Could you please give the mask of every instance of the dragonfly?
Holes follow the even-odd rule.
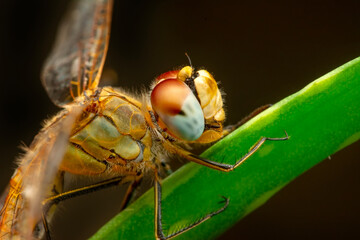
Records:
[[[166,160],[174,155],[216,170],[228,172],[238,167],[254,153],[267,141],[280,141],[287,140],[288,136],[277,138],[261,137],[246,154],[233,164],[219,163],[196,155],[190,152],[188,145],[205,145],[219,140],[241,125],[243,121],[224,128],[225,115],[221,91],[212,75],[204,69],[194,69],[189,58],[190,66],[164,73],[155,78],[148,94],[134,95],[113,87],[99,87],[109,43],[113,0],[77,0],[70,6],[60,25],[54,47],[44,65],[42,73],[42,82],[51,100],[63,110],[47,121],[42,130],[38,133],[20,161],[0,202],[0,239],[52,239],[49,224],[59,203],[65,200],[110,187],[127,184],[127,190],[121,205],[122,210],[132,201],[136,189],[140,184],[145,174],[154,176],[155,209],[154,214],[154,239],[172,239],[225,211],[230,202],[225,196],[222,207],[207,214],[197,221],[177,231],[165,235],[162,223],[161,194],[161,179],[172,172]],[[100,176],[106,179],[97,183],[67,191],[64,190],[65,172],[77,176]]]

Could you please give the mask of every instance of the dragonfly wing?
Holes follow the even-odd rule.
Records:
[[[0,213],[0,218],[2,214],[2,211],[4,204],[6,198],[9,192],[10,186],[8,185],[5,189],[0,197],[0,210],[1,208]]]
[[[55,43],[51,53],[47,59],[42,70],[42,82],[49,96],[56,105],[61,106],[72,101],[76,97],[80,95],[84,90],[91,89],[95,89],[98,85],[105,60],[108,47],[113,0],[78,0],[73,3],[62,22],[58,30]]]
[[[22,198],[24,201],[24,209],[20,210],[23,212],[17,218],[19,228],[22,231],[21,236],[32,236],[33,227],[36,225],[41,218],[42,210],[41,202],[47,197],[49,197],[49,192],[54,180],[55,175],[58,173],[58,167],[62,160],[67,147],[69,137],[74,123],[76,119],[82,112],[83,106],[73,104],[71,105],[67,105],[65,109],[52,119],[46,125],[35,138],[24,156],[21,160],[19,168],[23,174]]]

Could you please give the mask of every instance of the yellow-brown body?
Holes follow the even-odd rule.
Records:
[[[58,115],[51,119],[34,139],[24,155],[19,161],[19,165],[12,178],[5,196],[0,202],[0,239],[26,239],[43,238],[44,232],[49,240],[50,234],[47,223],[51,218],[58,203],[66,199],[100,189],[106,185],[107,187],[131,182],[128,192],[132,192],[135,185],[139,183],[145,171],[149,171],[154,178],[155,188],[155,239],[169,239],[162,233],[161,220],[161,197],[160,174],[162,170],[170,170],[164,161],[169,155],[174,154],[189,160],[218,170],[229,171],[241,164],[241,159],[233,166],[202,159],[187,151],[186,147],[193,143],[207,144],[218,140],[229,132],[222,129],[225,118],[222,97],[215,80],[210,73],[204,70],[195,71],[194,67],[186,66],[180,70],[168,72],[157,78],[150,94],[137,99],[110,87],[98,88],[109,42],[113,0],[77,0],[70,7],[60,27],[55,45],[44,66],[42,73],[42,82],[51,100],[57,105],[64,108]],[[99,176],[106,181],[64,192],[63,188],[66,178],[64,173],[87,176]],[[170,99],[162,97],[168,95],[169,89],[155,87],[161,81],[171,87],[169,83],[173,83],[171,89],[180,94],[171,94]],[[188,226],[187,230],[224,210],[228,203],[216,213],[212,213],[196,223]],[[187,231],[183,229],[168,238]],[[176,84],[182,88],[174,88]],[[126,194],[125,201],[130,194]]]
[[[119,92],[107,87],[102,89],[100,93],[92,96],[84,100],[85,107],[74,123],[68,142],[66,151],[64,155],[55,178],[53,182],[45,196],[50,197],[59,194],[63,192],[63,172],[68,172],[72,174],[89,176],[92,175],[111,175],[115,176],[124,175],[135,176],[140,174],[144,171],[145,163],[150,160],[150,151],[152,143],[150,130],[141,109],[142,106],[140,102]],[[36,163],[37,159],[34,159],[32,163],[27,164],[22,162],[20,166],[15,172],[10,182],[7,196],[0,214],[0,239],[15,239],[20,238],[21,229],[23,224],[18,224],[27,208],[24,194],[23,179],[24,172],[31,175],[36,170],[36,166],[43,163]],[[44,131],[58,121],[57,116],[46,124],[43,130]],[[29,151],[33,148],[40,148],[36,142],[39,139],[36,137]],[[33,230],[41,219],[37,219],[31,222],[35,225],[30,228]],[[52,208],[47,217],[51,217],[53,210]],[[26,161],[26,154],[23,161]],[[41,236],[41,232],[37,235]]]
[[[166,156],[173,153],[182,156],[180,145],[188,142],[177,138],[169,131],[147,102],[143,102],[110,87],[106,87],[95,91],[89,91],[75,101],[74,105],[83,105],[81,113],[77,114],[67,141],[67,145],[55,176],[45,193],[45,199],[63,193],[64,171],[72,174],[89,176],[93,175],[104,176],[131,176],[135,178],[149,169],[153,170],[159,168],[159,160],[162,155]],[[37,170],[35,166],[44,164],[40,161],[51,161],[51,159],[33,158],[25,156],[10,182],[10,188],[0,215],[0,239],[22,239],[24,225],[30,224],[27,231],[27,236],[40,226],[41,215],[37,216],[29,221],[24,222],[21,218],[28,218],[24,214],[27,210],[27,200],[24,194],[23,177],[24,171],[28,175]],[[192,143],[207,143],[216,141],[223,136],[223,122],[225,118],[221,96],[214,79],[208,72],[203,71],[199,78],[194,81],[198,99],[205,114],[206,128],[200,138]],[[59,115],[48,122],[41,133],[45,133],[61,119],[67,117],[66,109]],[[39,141],[42,136],[36,136],[29,150],[46,148],[46,141]],[[55,204],[47,213],[47,219],[51,218],[56,208]],[[43,236],[43,231],[40,227],[34,237],[39,237]],[[204,85],[210,86],[204,89]]]
[[[142,104],[138,101],[108,87],[102,90],[91,102],[84,110],[80,118],[76,121],[71,134],[68,147],[59,169],[73,174],[88,175],[96,175],[105,173],[120,174],[125,174],[132,172],[143,171],[144,166],[143,162],[149,161],[151,144],[151,136],[149,128],[142,111]]]

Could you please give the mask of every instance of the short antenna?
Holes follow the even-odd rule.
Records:
[[[185,52],[186,57],[187,57],[191,68],[193,69],[192,63],[189,55]]]

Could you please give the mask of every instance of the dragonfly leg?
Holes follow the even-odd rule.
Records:
[[[236,168],[245,161],[251,156],[267,141],[284,141],[289,139],[289,137],[286,131],[285,132],[286,137],[276,138],[261,137],[256,143],[249,151],[249,152],[235,162],[235,164],[226,164],[217,162],[203,158],[192,153],[186,150],[176,146],[170,144],[166,144],[165,147],[169,149],[169,151],[176,153],[181,156],[188,160],[220,171],[227,172],[234,170]]]
[[[57,204],[65,200],[100,190],[110,187],[117,186],[125,183],[137,181],[138,179],[142,178],[142,175],[136,175],[130,175],[117,177],[84,187],[68,191],[48,198],[42,201],[42,207],[43,211],[42,216],[42,221],[44,226],[46,238],[47,240],[51,240],[51,236],[46,218],[46,214],[53,204]]]
[[[273,138],[263,137],[258,140],[256,144],[252,147],[248,153],[238,160],[233,165],[229,164],[220,163],[199,157],[189,152],[184,149],[177,147],[171,144],[166,144],[165,147],[169,150],[189,160],[208,167],[221,171],[228,172],[233,170],[246,160],[253,154],[267,141],[284,141],[290,138],[285,130],[285,137],[277,138]],[[229,199],[223,196],[225,203],[223,207],[218,210],[208,214],[199,220],[180,230],[174,233],[172,233],[166,236],[163,232],[162,225],[161,198],[162,191],[161,184],[159,180],[158,173],[156,169],[154,169],[155,175],[155,184],[154,188],[155,194],[155,236],[157,240],[165,240],[170,239],[179,235],[185,232],[207,220],[216,215],[224,211],[227,207],[229,203]]]
[[[45,236],[47,240],[51,240],[51,237],[48,225],[48,222],[46,218],[45,212],[43,210],[42,215],[42,221],[44,228],[45,232]]]
[[[173,238],[195,227],[203,222],[220,213],[224,211],[227,207],[229,203],[229,199],[223,196],[224,200],[224,206],[217,210],[208,214],[197,221],[171,234],[166,236],[163,232],[162,223],[161,197],[162,191],[161,184],[156,173],[155,176],[155,184],[154,188],[155,194],[155,236],[157,240],[165,240]]]
[[[261,106],[252,111],[250,114],[245,117],[235,124],[226,126],[223,130],[223,137],[224,137],[229,134],[236,129],[247,122],[248,121],[260,113],[272,106],[272,104],[267,104],[262,106]]]
[[[131,203],[134,199],[137,194],[136,195],[137,186],[138,188],[141,183],[143,178],[141,175],[141,178],[135,180],[129,185],[122,203],[121,206],[121,211],[127,207],[129,203]]]

